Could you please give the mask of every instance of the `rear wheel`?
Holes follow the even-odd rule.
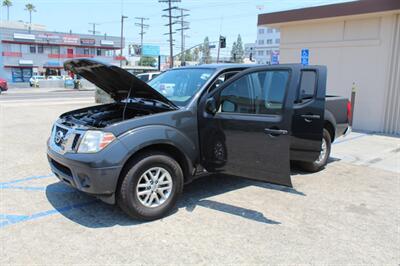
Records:
[[[331,147],[331,138],[329,133],[327,129],[323,129],[323,137],[321,147],[321,151],[319,157],[313,162],[299,162],[299,166],[303,169],[309,172],[315,172],[319,171],[326,166],[328,160],[330,155]]]
[[[134,218],[142,220],[152,220],[160,218],[164,216],[172,210],[183,188],[183,174],[180,165],[172,158],[168,155],[160,152],[148,152],[140,156],[130,164],[129,169],[123,178],[118,194],[118,205],[129,215]]]

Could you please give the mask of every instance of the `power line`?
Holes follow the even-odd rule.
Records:
[[[135,17],[135,19],[140,20],[140,23],[135,23],[135,27],[136,26],[140,27],[140,34],[139,32],[141,43],[140,41],[141,47],[141,55],[143,55],[143,35],[147,32],[144,32],[144,29],[148,29],[149,27],[149,25],[144,23],[145,20],[149,20],[149,18],[141,17]]]
[[[181,66],[184,66],[185,64],[185,53],[184,55],[185,47],[185,37],[189,37],[186,35],[185,34],[185,30],[188,30],[189,28],[189,22],[185,21],[184,18],[190,15],[188,14],[183,13],[189,11],[188,9],[180,8],[176,9],[180,11],[180,15],[176,17],[181,20],[176,21],[181,24],[181,28],[177,29],[177,31],[181,31]]]
[[[168,3],[168,8],[162,10],[164,11],[168,11],[168,15],[163,15],[163,17],[167,17],[169,21],[169,23],[164,25],[169,27],[169,32],[167,33],[165,33],[169,35],[170,56],[170,68],[173,68],[174,64],[173,63],[173,41],[174,43],[173,37],[172,37],[175,32],[173,32],[172,27],[173,24],[175,24],[175,22],[172,22],[172,19],[177,17],[172,16],[172,11],[173,9],[177,9],[177,7],[172,7],[172,3],[179,2],[181,2],[181,0],[159,0],[160,3]]]

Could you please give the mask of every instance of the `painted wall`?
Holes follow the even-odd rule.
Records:
[[[314,20],[297,23],[280,24],[281,34],[280,63],[300,63],[302,49],[308,48],[310,53],[309,64],[328,65],[328,79],[327,90],[329,94],[340,95],[350,98],[353,81],[356,85],[357,91],[353,127],[360,130],[400,134],[399,124],[391,125],[391,131],[385,123],[388,114],[387,107],[389,95],[400,95],[396,91],[400,90],[398,79],[399,56],[394,57],[394,46],[398,46],[400,37],[398,33],[400,11],[396,13],[381,13],[358,16],[352,16],[333,19],[326,19]],[[400,120],[399,107],[400,97],[390,104],[394,107],[389,112],[393,121]],[[397,83],[389,83],[390,79],[394,79]]]

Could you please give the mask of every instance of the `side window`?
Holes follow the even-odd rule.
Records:
[[[221,74],[217,77],[213,83],[209,88],[208,91],[210,92],[222,85],[225,82],[238,73],[238,71],[232,71]]]
[[[289,77],[289,71],[263,71],[252,73],[242,77],[225,88],[220,95],[220,112],[226,112],[254,114],[280,114],[284,104],[285,94]]]
[[[250,82],[249,75],[245,75],[231,84],[223,90],[220,95],[220,103],[221,103],[219,111],[220,112],[241,113],[250,114],[254,113],[254,100],[252,96],[251,87]]]
[[[298,99],[300,102],[311,99],[314,97],[316,88],[316,78],[317,80],[316,72],[307,70],[308,71],[302,71],[301,76],[301,80],[299,90],[299,95]]]
[[[283,107],[284,103],[285,94],[289,77],[289,71],[268,71],[253,73],[252,75],[252,79],[254,87],[254,92],[256,100],[255,111],[258,114],[280,114]]]

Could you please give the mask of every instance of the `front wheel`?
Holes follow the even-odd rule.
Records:
[[[330,155],[331,149],[331,138],[329,132],[325,129],[323,129],[323,137],[321,147],[321,151],[319,157],[313,162],[299,162],[299,166],[303,169],[309,172],[317,172],[319,171],[326,166],[328,160]]]
[[[168,155],[160,152],[149,152],[141,155],[130,163],[128,170],[124,176],[118,192],[118,204],[124,212],[134,218],[142,220],[152,220],[160,218],[164,216],[172,210],[183,188],[183,174],[180,165],[172,158]]]

